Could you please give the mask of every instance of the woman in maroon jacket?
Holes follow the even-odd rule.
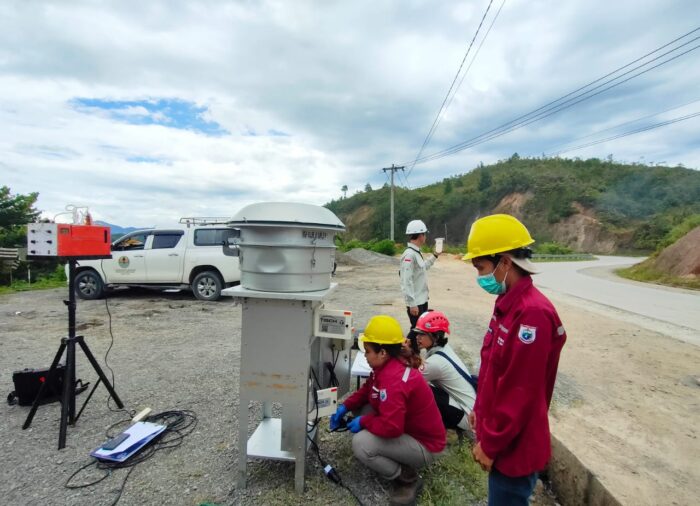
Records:
[[[469,235],[466,259],[471,260],[479,275],[477,281],[482,288],[491,294],[498,295],[481,350],[481,365],[476,403],[469,421],[476,434],[477,443],[473,451],[474,457],[489,474],[489,505],[527,506],[539,472],[544,469],[551,455],[548,410],[552,396],[561,351],[566,339],[565,330],[553,305],[533,284],[531,274],[538,272],[529,259],[531,252],[527,247],[534,242],[524,225],[510,215],[493,215],[479,219],[473,224]]]
[[[429,386],[419,371],[408,365],[400,358],[404,337],[399,323],[391,316],[381,315],[372,317],[359,340],[372,370],[369,378],[360,389],[345,400],[331,418],[331,429],[338,427],[348,411],[353,411],[358,415],[348,423],[349,430],[354,433],[352,445],[356,458],[387,480],[393,480],[395,485],[391,500],[392,505],[414,504],[422,486],[422,480],[418,475],[417,470],[432,463],[445,448],[446,435],[440,414]]]

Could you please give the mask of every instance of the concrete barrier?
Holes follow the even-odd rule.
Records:
[[[559,503],[565,506],[621,506],[621,504],[589,469],[560,441],[553,434],[551,438],[552,448],[552,456],[546,473],[546,477]]]

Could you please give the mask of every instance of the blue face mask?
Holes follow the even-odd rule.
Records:
[[[477,277],[477,282],[482,289],[491,294],[498,295],[505,293],[506,291],[505,276],[503,282],[498,282],[495,277],[494,273],[500,262],[496,267],[492,273],[480,276]],[[507,277],[507,271],[506,274]]]

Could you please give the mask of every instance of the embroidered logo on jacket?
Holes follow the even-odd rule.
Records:
[[[518,337],[522,342],[526,344],[530,344],[534,342],[536,338],[536,334],[537,328],[535,327],[525,325],[521,325],[518,332]]]
[[[504,344],[504,340],[503,338],[499,336],[497,339],[497,344],[501,346],[505,345]]]
[[[387,397],[387,394],[386,389],[380,389],[379,394],[380,401],[386,401]]]

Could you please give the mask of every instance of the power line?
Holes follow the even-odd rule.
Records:
[[[472,58],[468,66],[462,76],[459,83],[458,82],[457,90],[461,87],[462,83],[476,59],[483,45],[501,12],[506,0],[503,0],[499,8],[491,22],[484,36],[481,40],[479,45]],[[456,91],[451,97],[446,106],[445,109],[449,108],[452,101],[456,95]]]
[[[416,163],[423,163],[444,157],[485,142],[489,141],[540,120],[544,119],[618,86],[630,80],[657,68],[699,48],[699,45],[666,60],[614,84],[610,83],[655,61],[700,38],[700,36],[658,57],[600,85],[541,112],[532,116],[534,111],[520,117],[525,119],[521,121],[514,120],[473,138],[439,152],[422,158]],[[591,92],[602,87],[605,87],[594,93]]]
[[[541,120],[620,85],[632,79],[672,61],[700,47],[700,45],[691,48],[649,68],[643,70],[619,82],[611,84],[615,81],[658,60],[699,39],[699,36],[626,72],[582,93],[575,95],[580,91],[613,75],[626,68],[684,38],[700,29],[696,28],[680,37],[613,71],[573,91],[532,111],[491,130],[451,147],[414,160],[414,164],[423,163],[445,157],[481,143],[488,141],[534,122]],[[573,97],[562,102],[566,97]],[[595,89],[600,91],[592,93]]]
[[[483,16],[462,60],[455,76],[452,82],[436,116],[419,150],[411,167],[408,172],[409,176],[420,156],[432,137],[434,133],[442,113],[446,109],[445,105],[451,93],[460,74],[464,64],[467,59],[474,42],[492,5],[493,0],[489,0],[489,3]]]
[[[556,149],[567,146],[577,141],[593,137],[602,133],[617,129],[643,120],[657,116],[664,113],[668,112],[699,102],[700,99],[696,99],[691,101],[648,115],[644,116],[604,129],[592,133],[584,136],[569,140],[567,142],[556,145],[551,148],[552,153]]]
[[[469,64],[463,74],[459,82],[455,91],[451,96],[445,106],[445,111],[449,108],[452,102],[468,73],[475,61],[482,47],[501,12],[506,0],[503,0],[491,22],[486,32],[480,42]],[[415,159],[405,178],[408,184],[408,178],[415,166]],[[437,129],[437,127],[444,116],[441,116],[435,128]],[[422,149],[419,155],[422,153]]]
[[[700,116],[700,112],[696,112],[690,114],[644,127],[639,128],[612,136],[576,146],[553,153],[545,155],[549,157],[557,156],[564,153],[588,147],[613,140],[658,128],[683,121],[699,116]]]

